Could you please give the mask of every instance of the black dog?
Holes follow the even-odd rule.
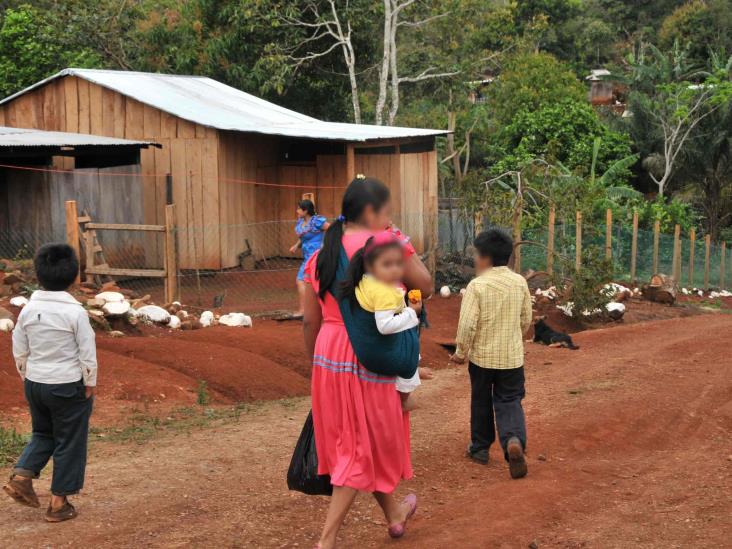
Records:
[[[540,342],[548,346],[555,347],[565,347],[572,350],[577,350],[581,347],[575,345],[569,335],[558,332],[554,330],[545,322],[543,318],[539,318],[534,325],[535,336],[534,334],[534,342]]]

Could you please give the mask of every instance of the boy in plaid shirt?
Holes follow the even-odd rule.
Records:
[[[471,443],[468,448],[468,456],[479,463],[487,463],[490,447],[496,437],[494,420],[497,427],[500,441],[512,478],[522,478],[528,473],[525,457],[526,437],[525,418],[521,403],[525,393],[523,336],[532,321],[532,303],[526,280],[507,266],[513,250],[513,241],[507,233],[499,229],[490,229],[480,234],[474,241],[476,276],[468,285],[462,301],[455,354],[450,358],[458,364],[468,360],[471,383]]]

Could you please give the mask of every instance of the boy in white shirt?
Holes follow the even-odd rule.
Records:
[[[59,522],[75,518],[78,514],[66,497],[79,492],[83,485],[86,465],[88,432],[97,375],[95,336],[86,311],[76,299],[66,291],[75,281],[79,268],[79,262],[74,250],[66,244],[46,244],[39,249],[34,259],[36,275],[42,289],[33,293],[28,304],[23,308],[13,333],[13,351],[17,369],[24,382],[25,397],[29,405],[32,421],[32,438],[22,453],[4,490],[16,502],[38,508],[40,503],[33,489],[32,480],[37,478],[52,456],[54,461],[51,490],[52,496],[45,517],[48,522]]]

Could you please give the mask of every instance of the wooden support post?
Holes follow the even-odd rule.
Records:
[[[681,265],[681,259],[680,224],[675,224],[674,235],[673,252],[672,261],[672,276],[678,285],[680,281]]]
[[[165,206],[165,270],[166,274],[165,285],[165,290],[166,300],[168,303],[179,300],[178,273],[178,256],[176,232],[176,224],[175,205],[171,204]]]
[[[653,246],[652,273],[654,275],[658,273],[659,246],[660,232],[660,221],[656,220],[654,224]]]
[[[633,227],[631,249],[631,260],[630,275],[631,281],[634,285],[636,282],[637,256],[638,227],[639,223],[639,216],[637,211],[634,211],[633,218]]]
[[[356,174],[355,161],[355,151],[354,146],[351,142],[346,145],[346,183],[348,183],[355,178]]]
[[[86,274],[85,278],[86,282],[93,282],[93,276],[91,273],[95,263],[94,234],[91,229],[86,229],[83,233],[86,261]]]
[[[75,250],[77,257],[80,257],[80,250],[79,229],[77,207],[76,201],[70,200],[65,202],[66,226],[66,240],[69,246],[70,246]],[[79,284],[80,280],[80,273],[78,273],[74,284]]]
[[[579,210],[576,213],[576,248],[575,267],[577,271],[581,268],[582,258],[582,214]]]
[[[612,211],[609,207],[606,211],[606,235],[605,252],[605,256],[608,260],[612,259]]]
[[[695,246],[696,234],[695,229],[692,228],[690,232],[690,245],[689,256],[688,279],[688,283],[690,287],[694,287],[694,262]]]
[[[725,288],[726,282],[726,270],[725,266],[726,246],[726,242],[722,241],[721,243],[720,260],[720,274],[719,289],[722,290]]]
[[[704,288],[705,290],[709,288],[710,268],[710,257],[711,239],[710,235],[705,235],[705,258],[704,281]]]
[[[549,212],[548,231],[547,249],[546,270],[549,275],[553,274],[554,253],[555,239],[555,220],[556,214],[555,207],[552,205]]]

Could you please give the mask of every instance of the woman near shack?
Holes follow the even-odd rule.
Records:
[[[303,314],[303,306],[304,294],[307,287],[303,279],[305,266],[310,258],[322,245],[324,233],[330,226],[325,217],[316,213],[314,204],[311,200],[305,199],[298,202],[296,211],[298,219],[295,230],[299,240],[290,248],[290,253],[295,253],[300,248],[302,249],[303,261],[298,271],[296,281],[299,299],[299,310],[292,315],[293,318],[302,318]]]
[[[338,304],[331,292],[337,291],[336,273],[342,248],[349,258],[373,235],[389,226],[390,197],[388,188],[378,180],[361,176],[351,182],[343,197],[342,214],[327,230],[322,249],[311,258],[305,269],[304,331],[306,350],[313,358],[312,389],[312,410],[320,475],[330,475],[333,492],[318,548],[331,549],[335,545],[338,532],[359,490],[372,493],[384,512],[390,537],[402,537],[407,522],[416,509],[416,496],[410,494],[402,503],[396,500],[393,493],[401,480],[412,477],[409,436],[409,414],[403,412],[395,383],[396,378],[374,374],[359,364],[349,339]],[[405,285],[409,288],[417,288],[427,297],[432,293],[432,282],[430,274],[405,237],[404,250],[406,261]]]

